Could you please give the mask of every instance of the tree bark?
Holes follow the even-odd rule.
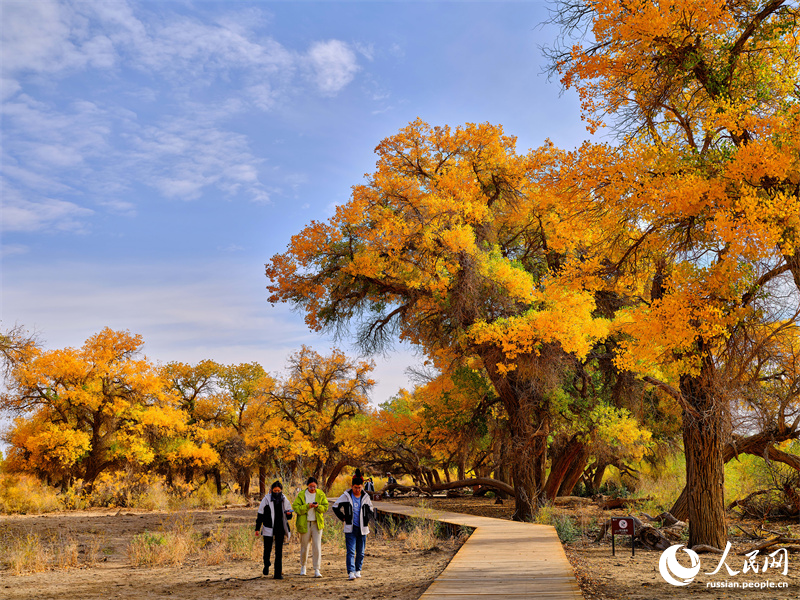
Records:
[[[713,392],[713,363],[708,355],[702,358],[701,372],[697,375],[683,375],[680,380],[680,391],[686,403],[683,413],[683,437],[686,460],[686,471],[689,530],[689,547],[702,544],[723,548],[727,541],[724,498],[724,468],[723,451],[726,421],[724,407],[717,402]]]
[[[584,472],[590,456],[590,447],[584,444],[580,452],[575,457],[557,493],[557,497],[571,495],[575,487],[580,480]]]
[[[259,472],[258,476],[259,488],[259,496],[263,498],[266,494],[266,468],[262,465],[260,465],[258,471]]]
[[[212,472],[214,478],[216,489],[217,495],[220,496],[222,495],[222,486],[221,473],[219,469],[215,467]]]
[[[511,459],[510,471],[514,489],[515,507],[512,519],[518,521],[532,521],[539,508],[541,496],[544,489],[547,457],[547,439],[550,432],[551,419],[548,402],[544,395],[541,383],[523,375],[519,375],[517,371],[503,373],[498,368],[498,363],[503,357],[499,354],[482,356],[490,379],[505,408],[508,417],[509,439],[508,455]]]
[[[800,457],[786,453],[776,448],[774,444],[791,439],[796,439],[800,434],[794,427],[779,427],[772,430],[762,432],[743,438],[737,438],[727,443],[723,450],[723,461],[726,463],[741,454],[749,454],[789,465],[796,470],[800,471]],[[685,486],[670,511],[677,518],[681,520],[688,520],[688,492]]]
[[[544,488],[544,497],[551,501],[558,496],[563,484],[567,478],[574,479],[573,483],[564,493],[568,494],[577,482],[585,467],[585,457],[588,458],[588,453],[585,445],[576,434],[563,445],[551,458],[551,469]],[[577,470],[577,478],[572,477]]]
[[[346,460],[342,459],[335,464],[325,480],[325,488],[323,489],[329,490],[333,484],[335,480],[339,475],[343,469],[347,466],[348,462]]]

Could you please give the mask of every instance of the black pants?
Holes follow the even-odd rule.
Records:
[[[264,571],[268,570],[270,566],[270,557],[272,550],[274,539],[275,554],[274,576],[282,576],[282,553],[284,541],[284,532],[279,532],[273,537],[263,536],[264,548],[263,558],[264,562]]]

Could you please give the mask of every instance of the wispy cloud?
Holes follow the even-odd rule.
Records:
[[[214,187],[229,197],[244,194],[252,200],[260,202],[269,202],[269,194],[259,180],[259,168],[262,161],[250,153],[248,140],[245,135],[223,130],[212,125],[199,124],[192,120],[178,118],[157,126],[147,126],[131,138],[131,144],[135,152],[130,158],[132,162],[131,168],[140,171],[140,179],[155,187],[166,197],[190,200],[200,197],[205,190]]]
[[[4,179],[0,179],[3,190],[2,229],[8,232],[31,232],[46,229],[65,231],[81,232],[85,231],[84,220],[91,215],[92,211],[70,202],[53,198],[43,197],[31,200]]]
[[[282,370],[290,353],[305,344],[325,353],[333,346],[333,340],[309,332],[300,318],[295,318],[290,308],[283,306],[272,307],[266,301],[262,264],[238,259],[207,264],[183,264],[180,270],[162,263],[142,264],[58,263],[39,267],[34,271],[12,266],[4,270],[4,284],[1,320],[5,323],[17,322],[39,332],[47,348],[78,347],[88,338],[105,327],[141,334],[145,341],[144,351],[150,359],[165,362],[175,360],[193,363],[207,358],[227,364],[256,361],[272,372]],[[372,397],[377,402],[384,402],[402,386],[408,386],[405,367],[420,362],[408,347],[400,346],[390,359],[377,356],[375,376],[380,382]],[[53,302],[52,296],[41,293],[41,281],[58,290],[58,302]],[[343,349],[354,356],[357,352],[346,344]]]
[[[2,80],[4,135],[2,160],[4,176],[28,198],[3,225],[28,230],[55,228],[81,229],[76,224],[104,209],[127,216],[136,216],[136,199],[129,197],[135,187],[145,184],[167,199],[193,200],[209,194],[269,203],[269,190],[261,177],[265,162],[251,147],[251,134],[240,124],[311,90],[323,97],[335,96],[351,83],[359,70],[358,57],[348,44],[338,40],[319,41],[299,49],[289,49],[262,30],[270,16],[255,7],[238,11],[236,5],[211,21],[173,10],[171,5],[134,4],[123,0],[96,2],[41,0],[26,2],[11,0],[3,4],[3,44]],[[37,203],[49,207],[39,219],[28,209]],[[96,75],[89,90],[81,90],[81,82]],[[129,73],[138,73],[134,85]],[[62,220],[51,217],[61,211]]]
[[[330,40],[323,42],[318,42],[312,45],[308,52],[308,56],[313,72],[313,78],[321,94],[328,96],[335,95],[351,82],[360,68],[355,54],[347,44],[339,40]]]

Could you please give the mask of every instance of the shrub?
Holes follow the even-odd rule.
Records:
[[[28,475],[14,475],[0,474],[0,513],[12,514],[16,513],[23,514],[35,514],[58,510],[62,507],[56,490],[40,481],[36,478]]]
[[[575,541],[581,537],[581,533],[572,520],[569,515],[556,511],[552,505],[547,504],[541,507],[536,517],[535,522],[541,524],[550,525],[555,528],[559,538],[562,543],[570,543]]]
[[[50,566],[50,552],[43,542],[40,536],[32,533],[28,533],[23,535],[15,536],[5,542],[2,547],[4,559],[14,575],[29,573],[42,572],[48,570]]]

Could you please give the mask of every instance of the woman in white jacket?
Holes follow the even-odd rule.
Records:
[[[264,545],[263,559],[264,563],[263,574],[267,577],[270,565],[270,557],[274,541],[275,551],[275,558],[274,579],[282,579],[282,552],[284,540],[290,538],[290,531],[288,521],[292,516],[292,508],[287,498],[282,492],[282,485],[279,481],[275,481],[270,488],[271,492],[266,494],[259,505],[255,530],[255,536],[263,535]]]
[[[353,580],[361,577],[366,537],[369,533],[369,522],[373,517],[373,508],[370,496],[363,491],[363,477],[357,469],[352,480],[352,487],[341,495],[335,502],[333,506],[333,512],[344,524],[344,528],[346,547],[346,563],[349,580]]]

